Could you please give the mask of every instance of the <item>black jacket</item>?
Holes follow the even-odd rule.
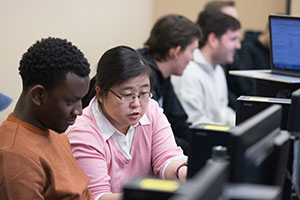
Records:
[[[182,147],[182,149],[186,152],[188,144],[187,141],[188,128],[190,124],[186,122],[188,117],[174,92],[173,87],[170,80],[170,77],[165,79],[152,58],[149,54],[147,49],[139,49],[138,51],[142,56],[150,65],[156,74],[154,88],[153,86],[154,94],[153,99],[159,102],[160,105],[163,109],[165,114],[171,125],[177,144]]]
[[[261,32],[249,31],[245,33],[244,39],[241,44],[241,49],[237,51],[234,57],[234,63],[232,64],[225,65],[226,76],[227,80],[229,97],[229,105],[235,109],[236,100],[239,96],[244,95],[254,95],[255,85],[254,79],[243,77],[234,76],[227,73],[231,70],[247,70],[266,69],[270,69],[270,56],[269,49],[265,47],[259,42],[258,37]]]

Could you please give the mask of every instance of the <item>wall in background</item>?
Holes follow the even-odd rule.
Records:
[[[4,120],[8,113],[12,112],[15,104],[21,91],[21,79],[18,73],[19,62],[23,53],[34,43],[41,38],[51,36],[55,37],[66,38],[81,49],[88,59],[91,65],[92,71],[91,75],[95,74],[97,62],[102,54],[108,49],[117,45],[127,45],[136,48],[141,47],[144,42],[147,38],[152,25],[153,13],[152,0],[109,0],[90,0],[86,1],[78,0],[53,0],[49,1],[33,0],[20,1],[18,0],[0,0],[0,66],[0,91],[9,96],[14,100],[10,107],[0,113],[0,123]]]
[[[236,7],[239,14],[239,18],[242,25],[242,32],[249,29],[254,30],[263,30],[265,27],[267,22],[267,18],[270,13],[285,13],[285,8],[286,0],[235,0]],[[170,13],[177,13],[183,15],[187,17],[193,21],[197,21],[196,20],[200,11],[203,10],[205,4],[212,0],[184,0],[186,1],[178,0],[154,0],[154,19],[157,19],[163,15]]]
[[[300,1],[298,0],[290,0],[291,2],[291,9],[290,7],[291,15],[293,15],[300,16]]]
[[[182,14],[195,22],[199,13],[209,0],[113,0],[109,1],[103,0],[91,0],[87,1],[77,0],[54,0],[50,1],[30,0],[23,1],[13,0],[0,0],[0,68],[0,91],[9,96],[14,100],[10,107],[0,113],[0,123],[4,120],[9,112],[11,112],[16,102],[21,91],[21,79],[18,73],[18,67],[22,54],[36,41],[43,37],[51,36],[65,38],[72,42],[82,50],[88,59],[91,65],[92,71],[91,75],[95,74],[96,65],[99,58],[107,49],[117,45],[126,45],[136,48],[141,47],[148,36],[152,26],[158,18],[166,14],[173,13]],[[281,13],[285,12],[285,0],[236,0],[236,5],[242,25],[242,31],[246,29],[263,30],[267,21],[267,17],[269,13]],[[291,6],[291,13],[300,15],[300,1],[296,0],[292,0]]]

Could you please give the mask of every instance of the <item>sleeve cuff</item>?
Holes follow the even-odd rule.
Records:
[[[167,167],[172,161],[177,160],[182,160],[187,162],[187,156],[178,156],[171,158],[166,161],[163,168],[162,174],[162,178],[165,179],[165,171]]]

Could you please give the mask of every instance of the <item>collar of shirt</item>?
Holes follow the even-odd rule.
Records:
[[[213,74],[218,66],[219,66],[221,65],[217,65],[214,67],[205,60],[202,53],[201,53],[200,49],[195,49],[193,53],[194,57],[194,62],[200,65],[202,69],[203,69],[211,74]]]
[[[100,108],[99,103],[97,99],[96,98],[92,106],[92,111],[98,127],[100,130],[106,142],[110,137],[116,133],[123,134],[115,128],[104,115],[101,109],[98,108]],[[130,127],[129,130],[133,129],[140,124],[142,125],[146,125],[151,124],[150,120],[147,117],[145,113],[143,116],[136,125]]]
[[[135,134],[135,129],[139,124],[143,125],[150,124],[150,122],[146,115],[144,115],[136,125],[132,126],[129,127],[129,129],[125,135],[116,129],[107,119],[100,108],[98,100],[96,100],[93,105],[93,113],[96,120],[97,125],[99,128],[106,142],[110,137],[112,137],[115,143],[124,156],[129,160],[133,159],[132,158],[130,153],[134,136]]]

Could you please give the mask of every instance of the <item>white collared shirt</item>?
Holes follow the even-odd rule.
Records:
[[[99,104],[100,103],[96,100],[93,105],[92,109],[94,117],[99,128],[104,137],[105,141],[112,137],[119,148],[120,150],[124,155],[127,159],[131,160],[130,149],[131,151],[132,142],[135,134],[135,130],[136,126],[140,123],[144,125],[150,124],[150,122],[146,115],[144,114],[137,124],[133,126],[130,126],[126,134],[124,134],[117,130],[109,121],[105,116],[100,108]]]
[[[202,123],[211,124],[216,124],[228,126],[235,126],[235,113],[228,105],[228,89],[225,74],[223,68],[219,65],[213,66],[206,61],[199,49],[194,49],[194,61],[190,62],[184,71],[182,76],[172,76],[171,79],[176,94],[188,117],[188,121],[191,122],[193,127],[201,127]]]

